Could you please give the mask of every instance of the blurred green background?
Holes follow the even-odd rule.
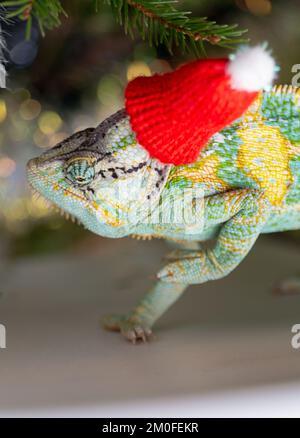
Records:
[[[44,38],[40,36],[37,25],[33,23],[30,40],[25,40],[25,22],[15,19],[2,24],[7,47],[6,53],[8,73],[7,89],[0,92],[0,187],[1,207],[0,216],[1,238],[1,250],[12,257],[32,253],[36,254],[76,248],[101,242],[100,238],[67,221],[48,209],[42,200],[32,198],[26,182],[25,166],[28,159],[41,153],[77,130],[96,125],[109,115],[123,106],[123,91],[127,81],[141,74],[146,75],[170,70],[193,56],[183,54],[178,50],[171,56],[163,45],[153,48],[139,38],[131,39],[117,23],[108,6],[101,6],[96,13],[94,1],[69,0],[61,2],[68,14],[68,18],[62,18],[61,26],[46,33]],[[300,0],[181,0],[178,7],[191,10],[195,16],[206,16],[220,23],[236,23],[242,28],[249,30],[247,35],[252,43],[268,41],[281,68],[278,82],[290,84],[293,76],[292,67],[300,62],[300,31],[299,20]],[[228,55],[228,50],[206,45],[208,56]]]

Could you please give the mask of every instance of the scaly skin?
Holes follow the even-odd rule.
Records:
[[[246,256],[260,234],[300,228],[300,90],[286,86],[279,86],[261,94],[242,117],[213,137],[200,154],[197,162],[189,165],[174,167],[160,163],[154,159],[137,143],[125,112],[120,111],[98,126],[75,134],[44,154],[28,163],[28,179],[33,188],[65,212],[76,217],[88,229],[100,235],[115,238],[132,235],[143,238],[154,236],[177,241],[181,248],[169,254],[169,263],[157,273],[158,281],[137,307],[129,315],[106,317],[104,324],[106,328],[119,331],[132,342],[150,339],[153,324],[178,298],[189,284],[198,284],[223,277],[231,272]],[[210,248],[203,249],[195,243],[213,239],[216,243]]]

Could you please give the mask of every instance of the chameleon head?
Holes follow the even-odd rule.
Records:
[[[157,201],[167,179],[170,167],[150,157],[147,151],[138,144],[125,111],[121,110],[101,123],[98,127],[84,130],[74,134],[40,156],[29,161],[27,167],[28,180],[32,188],[62,211],[78,219],[85,227],[98,234],[109,237],[120,237],[131,233],[138,222],[148,213],[145,208],[146,200]]]

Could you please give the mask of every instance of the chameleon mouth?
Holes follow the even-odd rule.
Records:
[[[33,185],[29,181],[29,185],[33,199],[39,201],[37,200],[42,200],[44,203],[48,208],[56,213],[60,214],[64,219],[70,220],[74,223],[76,223],[83,226],[82,222],[75,216],[73,214],[69,213],[62,209],[56,204],[45,197],[37,190],[35,189]]]
[[[27,173],[29,186],[32,193],[33,198],[36,200],[43,200],[48,208],[58,213],[66,219],[78,224],[83,226],[83,224],[78,217],[70,212],[66,211],[60,207],[58,203],[56,203],[54,199],[50,199],[42,194],[40,188],[36,185],[37,179],[41,181],[47,186],[50,187],[53,185],[53,181],[51,181],[51,178],[44,175],[40,172],[39,163],[40,163],[38,158],[30,159],[27,165]],[[95,210],[93,206],[88,201],[88,200],[81,195],[68,188],[62,186],[56,183],[57,187],[66,194],[68,194],[82,203],[89,209]]]
[[[39,193],[35,196],[46,198],[46,202],[54,205],[54,209],[68,219],[81,223],[86,228],[100,235],[110,237],[116,237],[115,229],[119,229],[120,237],[126,235],[123,229],[125,222],[120,219],[116,211],[116,204],[111,202],[104,197],[99,197],[94,201],[84,196],[81,192],[76,190],[68,185],[62,170],[61,164],[53,162],[49,165],[49,163],[45,163],[38,158],[29,161],[27,165],[27,179],[34,192]],[[99,232],[99,224],[101,224],[101,229],[102,233]],[[69,202],[66,202],[68,197]]]

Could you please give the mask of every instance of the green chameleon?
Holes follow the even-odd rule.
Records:
[[[76,133],[28,163],[28,179],[32,188],[69,215],[75,216],[87,229],[102,236],[117,238],[133,235],[143,238],[158,237],[177,242],[178,248],[169,254],[169,262],[157,275],[158,281],[132,312],[127,315],[107,317],[104,322],[106,328],[119,331],[132,342],[149,340],[154,322],[180,297],[188,285],[202,283],[227,276],[244,259],[260,234],[300,228],[300,89],[289,86],[278,86],[269,91],[261,92],[243,116],[214,136],[201,152],[196,163],[176,167],[163,164],[149,156],[148,152],[139,145],[130,126],[129,119],[124,110],[119,111],[95,128],[90,128]],[[202,241],[210,241],[210,245],[200,246]]]

